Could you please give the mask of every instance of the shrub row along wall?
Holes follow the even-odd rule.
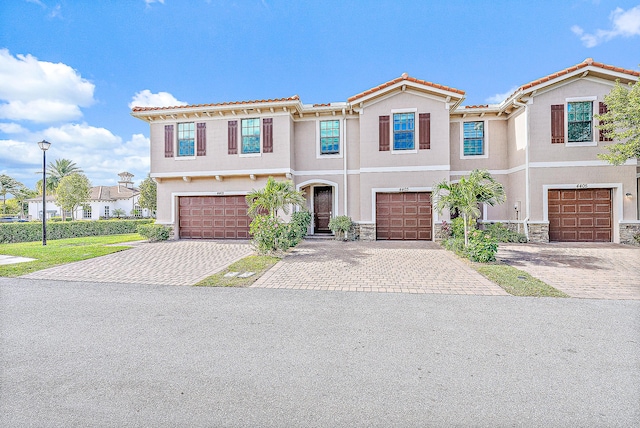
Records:
[[[142,224],[154,223],[154,219],[141,219],[139,220],[116,220],[94,221],[52,222],[47,222],[47,239],[60,239],[90,236],[110,235],[119,234],[136,233],[138,226]],[[28,223],[12,223],[0,224],[0,243],[12,243],[38,241],[42,239],[42,223],[36,222],[30,222]]]

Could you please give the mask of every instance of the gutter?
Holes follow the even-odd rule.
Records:
[[[342,121],[343,119],[343,140],[344,138],[343,147],[343,164],[344,186],[343,184],[344,189],[343,194],[344,192],[344,215],[348,216],[348,184],[347,153],[347,122],[346,115],[344,115]]]
[[[529,148],[530,144],[529,131],[529,113],[528,104],[519,102],[514,99],[512,104],[524,108],[525,120],[525,127],[526,131],[525,136],[526,141],[525,142],[525,217],[523,221],[524,231],[528,241],[529,239],[529,234],[528,223],[530,219],[530,171]]]

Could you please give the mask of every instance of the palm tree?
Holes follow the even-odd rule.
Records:
[[[24,218],[25,212],[25,204],[25,200],[27,199],[36,197],[38,194],[36,191],[32,190],[25,186],[21,186],[13,195],[18,202],[20,207],[20,213],[22,218]]]
[[[56,159],[55,162],[51,162],[48,164],[47,171],[48,178],[47,179],[47,190],[53,189],[54,192],[61,179],[72,174],[77,173],[83,173],[83,170],[76,165],[73,161],[66,159]],[[51,185],[48,184],[51,182]]]
[[[276,218],[279,210],[282,210],[284,214],[289,214],[289,209],[291,205],[303,206],[305,202],[304,196],[302,192],[296,191],[291,181],[276,181],[273,177],[269,177],[264,188],[260,190],[254,190],[246,196],[246,200],[249,206],[248,215],[252,217],[262,214],[268,214],[269,217]]]
[[[9,176],[4,174],[0,174],[0,194],[3,198],[3,210],[2,208],[3,215],[6,211],[6,195],[11,194],[15,195],[20,189],[24,187],[24,185],[18,181]]]
[[[462,215],[464,223],[464,234],[465,246],[468,246],[468,231],[470,223],[480,217],[481,213],[478,207],[478,203],[484,203],[492,206],[504,203],[506,196],[502,184],[495,180],[487,170],[475,170],[470,173],[469,177],[462,177],[458,183],[450,183],[445,180],[439,183],[435,187],[435,208],[440,214],[446,207],[450,210],[456,210]]]

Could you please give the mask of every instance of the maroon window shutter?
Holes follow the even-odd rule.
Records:
[[[390,134],[389,123],[389,116],[379,116],[379,151],[389,151],[390,149],[389,132]]]
[[[197,156],[206,156],[206,123],[197,123]]]
[[[553,144],[560,143],[564,143],[564,103],[559,105],[551,105],[551,139]]]
[[[172,125],[165,125],[165,157],[173,157],[173,151],[174,141],[173,132],[174,126]]]
[[[272,118],[263,118],[263,153],[273,153],[273,129]]]
[[[421,150],[430,149],[430,113],[420,113],[419,116],[419,149]]]
[[[237,142],[238,138],[237,137],[238,129],[237,121],[228,121],[228,154],[238,154],[238,146]]]
[[[605,136],[604,130],[600,129],[599,132],[599,141],[603,142],[612,141],[614,140]],[[607,113],[608,111],[607,105],[603,102],[599,102],[599,114],[602,115]],[[600,124],[605,124],[606,122],[602,120],[601,119]]]

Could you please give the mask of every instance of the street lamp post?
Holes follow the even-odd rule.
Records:
[[[42,181],[43,203],[43,219],[42,238],[42,242],[43,246],[46,246],[46,151],[50,148],[51,143],[44,140],[40,141],[42,142],[38,142],[38,145],[43,152],[43,177]]]

